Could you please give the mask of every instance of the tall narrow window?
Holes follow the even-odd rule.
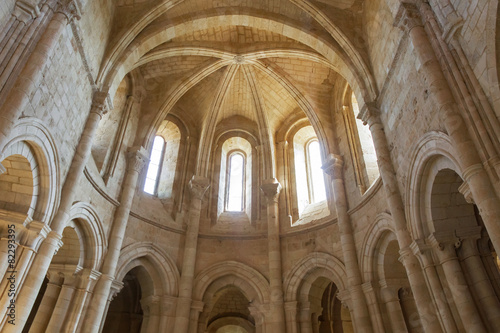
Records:
[[[151,194],[155,194],[157,189],[158,180],[160,171],[160,167],[163,155],[165,143],[164,139],[160,136],[156,136],[153,143],[152,151],[150,157],[150,161],[149,163],[144,186],[144,192]]]
[[[310,183],[309,190],[311,198],[311,203],[314,203],[326,200],[326,196],[324,182],[323,171],[321,168],[322,163],[319,142],[315,140],[309,143],[307,147],[308,166]]]
[[[244,207],[243,208],[244,194],[244,158],[242,154],[235,153],[230,156],[228,170],[229,170],[228,181],[227,197],[226,202],[227,202],[226,209],[228,211],[242,211]]]

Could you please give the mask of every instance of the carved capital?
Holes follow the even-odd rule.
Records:
[[[137,172],[140,173],[149,160],[148,157],[147,151],[142,147],[134,147],[130,148],[127,154],[127,166],[129,170],[132,170]]]
[[[103,115],[107,113],[109,108],[108,105],[108,99],[109,95],[107,92],[97,91],[93,94],[92,104],[90,113],[94,113],[98,115],[101,119]]]
[[[20,21],[26,24],[28,22],[34,19],[40,15],[40,9],[39,11],[38,1],[34,0],[17,0],[13,13],[13,17],[14,16]]]
[[[194,175],[192,178],[189,182],[189,189],[192,197],[202,200],[206,192],[210,186],[210,184],[209,179],[204,177]]]
[[[335,179],[341,179],[343,175],[343,165],[344,165],[342,157],[340,155],[330,154],[327,157],[325,162],[322,167],[323,171]]]
[[[365,104],[365,105],[359,113],[357,117],[359,119],[363,122],[364,126],[368,124],[370,126],[376,123],[380,123],[381,122],[380,117],[380,111],[375,102],[370,102]]]
[[[111,302],[117,295],[122,289],[124,287],[124,283],[113,279],[110,289],[108,300]],[[109,278],[109,276],[105,275],[104,275],[100,277],[103,278]]]
[[[58,0],[54,12],[63,14],[67,19],[69,23],[70,22],[75,19],[78,20],[82,17],[81,16],[80,6],[77,0]]]
[[[407,33],[410,33],[411,30],[416,27],[423,26],[423,25],[420,13],[416,5],[412,3],[406,2],[401,2],[400,6],[398,11],[393,25],[398,27]]]
[[[274,203],[278,202],[279,195],[282,188],[280,183],[274,178],[273,179],[265,181],[265,182],[261,187],[261,189],[263,193],[266,198],[268,203]]]

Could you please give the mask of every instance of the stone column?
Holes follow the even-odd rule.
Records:
[[[65,320],[68,310],[70,304],[72,300],[75,289],[75,279],[72,272],[64,272],[64,282],[62,286],[56,303],[51,317],[46,330],[48,332],[60,332]]]
[[[127,169],[122,186],[122,190],[120,198],[120,205],[115,212],[113,222],[109,236],[108,250],[101,269],[102,275],[98,281],[95,288],[85,323],[82,328],[84,332],[97,332],[103,317],[112,282],[113,282],[120,253],[129,217],[130,210],[132,205],[139,174],[146,163],[148,159],[146,150],[142,147],[136,147],[130,149],[128,153]]]
[[[161,315],[159,332],[173,332],[174,327],[175,315],[175,310],[177,299],[178,298],[174,297],[165,295],[161,299]]]
[[[154,295],[149,297],[143,302],[141,299],[141,304],[144,304],[146,308],[147,306],[149,309],[149,318],[147,326],[147,328],[144,332],[159,332],[160,316],[160,297]]]
[[[61,290],[61,286],[63,282],[63,277],[56,272],[54,272],[49,274],[50,277],[44,295],[29,331],[31,333],[41,333],[45,332],[52,315]]]
[[[105,105],[106,93],[97,92],[94,95],[92,106],[70,167],[66,176],[66,179],[61,191],[61,201],[57,212],[50,225],[51,231],[45,240],[41,245],[34,259],[26,279],[17,299],[17,304],[24,304],[18,310],[18,316],[19,324],[22,328],[30,312],[53,256],[61,245],[62,232],[69,218],[69,213],[77,189],[77,185],[83,175],[83,171],[91,151],[92,141],[99,122],[103,114],[107,109]]]
[[[363,332],[372,332],[372,326],[364,294],[361,286],[362,282],[360,269],[358,263],[353,231],[348,213],[348,206],[343,177],[343,161],[341,156],[330,154],[322,168],[332,179],[334,194],[334,198],[338,216],[338,223],[344,261],[348,279],[349,291],[352,303],[354,316],[353,320],[356,328]]]
[[[188,332],[190,316],[192,291],[193,287],[194,275],[196,260],[197,245],[202,201],[206,192],[210,186],[208,178],[197,176],[193,176],[189,183],[191,198],[187,229],[185,239],[184,251],[181,276],[179,287],[179,295],[177,305],[175,325],[174,332]]]
[[[449,305],[448,292],[443,287],[437,273],[431,253],[432,248],[422,240],[415,240],[411,246],[414,256],[408,251],[402,252],[400,259],[403,263],[417,258],[425,273],[430,291],[439,313],[439,319],[440,319],[445,332],[453,332],[458,330]],[[412,280],[410,280],[416,303],[419,314],[423,313],[424,314],[422,325],[426,327],[425,325],[429,319],[433,320],[432,311],[434,310],[430,303],[422,309],[418,307],[416,292],[412,284]]]
[[[123,282],[117,281],[118,280],[113,280],[111,284],[110,290],[106,303],[104,314],[107,314],[110,304],[113,300],[123,288],[124,286]],[[100,323],[100,326],[98,332],[102,332],[105,323],[106,317],[103,317]],[[83,332],[83,325],[82,324],[79,331]]]
[[[300,333],[312,333],[311,312],[310,302],[307,302],[303,301],[305,302],[300,302],[300,313],[299,317],[300,323]]]
[[[415,265],[416,260],[412,256],[409,246],[413,243],[407,228],[407,224],[404,207],[399,188],[395,170],[391,160],[391,156],[380,115],[380,111],[375,103],[367,103],[358,116],[365,124],[368,124],[373,140],[377,156],[377,160],[386,195],[387,200],[391,213],[396,235],[400,249],[405,253],[406,260],[402,261],[415,296],[415,302],[425,329],[432,332],[440,332],[441,328],[433,313],[434,311],[429,311],[429,307],[433,306],[432,300],[426,287],[426,283],[419,264]],[[449,328],[449,324],[444,326]]]
[[[262,311],[257,306],[253,305],[248,308],[252,317],[255,319],[255,333],[266,333],[266,332],[263,327],[264,325],[264,321]]]
[[[267,321],[271,331],[276,333],[285,332],[285,327],[284,304],[282,280],[281,256],[280,237],[280,233],[278,205],[278,200],[281,189],[280,183],[275,179],[265,180],[261,188],[266,199],[267,205],[268,244],[270,296],[270,315]]]
[[[392,328],[392,332],[397,333],[408,332],[405,322],[401,306],[399,300],[398,291],[398,287],[394,287],[384,286],[381,290],[382,299],[386,306]]]
[[[5,100],[2,106],[0,114],[0,152],[4,148],[8,141],[12,129],[15,123],[28,104],[32,94],[38,87],[43,78],[43,69],[55,48],[63,31],[68,23],[75,18],[79,18],[79,9],[76,2],[71,0],[58,1],[54,10],[54,14],[52,18],[32,52]],[[2,165],[1,167],[0,173],[6,172]],[[0,155],[0,160],[5,159]]]
[[[440,118],[456,150],[458,162],[463,171],[462,176],[469,186],[476,204],[496,250],[500,253],[500,225],[498,221],[500,217],[500,201],[496,194],[491,181],[478,154],[477,148],[472,141],[466,124],[459,111],[455,100],[442,71],[422,22],[419,11],[415,4],[402,2],[395,23],[408,33],[418,60],[421,65],[420,70],[428,84],[429,94],[433,99]]]
[[[435,250],[434,252],[439,260],[447,280],[449,286],[457,309],[464,327],[467,332],[487,332],[487,331],[478,312],[468,286],[456,253],[455,248],[458,244],[456,240],[450,235],[443,235],[435,233],[429,237],[430,242]]]
[[[500,327],[500,303],[496,295],[480,256],[477,245],[477,242],[481,237],[480,231],[462,240],[460,251],[460,257],[470,278],[471,288],[477,297],[481,308],[485,314],[491,329],[495,329]]]
[[[383,324],[379,306],[377,300],[377,299],[373,285],[372,281],[363,283],[362,288],[367,300],[367,304],[374,327],[374,332],[384,333],[385,331]]]
[[[297,315],[297,308],[298,302],[296,301],[289,301],[284,304],[286,323],[286,332],[289,333],[297,333],[297,324],[298,320]]]
[[[190,322],[189,329],[189,333],[196,333],[198,330],[199,322],[198,324],[200,313],[202,313],[204,308],[204,303],[201,301],[192,301],[191,305]]]
[[[62,327],[61,332],[75,332],[81,319],[83,314],[84,314],[85,306],[88,301],[89,295],[92,291],[97,281],[100,277],[101,273],[92,269],[84,269],[84,271],[79,273],[76,280],[76,287],[75,294],[68,308],[68,315],[65,319],[64,323]]]

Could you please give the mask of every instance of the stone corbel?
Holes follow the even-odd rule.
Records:
[[[339,290],[338,294],[337,292],[337,297],[341,302],[343,307],[349,309],[351,309],[351,297],[350,292],[346,289],[342,290]]]

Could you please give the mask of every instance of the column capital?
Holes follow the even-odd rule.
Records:
[[[408,2],[401,2],[397,13],[394,22],[394,26],[398,27],[404,31],[409,34],[412,29],[419,26],[423,27],[421,16],[416,4]]]
[[[14,8],[13,15],[20,21],[26,24],[30,20],[34,19],[40,15],[40,11],[38,3],[40,1],[34,0],[17,0]]]
[[[141,146],[142,147],[132,147],[128,149],[127,156],[127,168],[130,170],[136,171],[136,172],[140,173],[149,160],[147,151]]]
[[[54,12],[63,14],[67,19],[69,23],[70,22],[75,19],[78,20],[81,18],[81,12],[79,3],[75,0],[58,0],[54,9]]]
[[[458,190],[464,197],[467,203],[473,204],[475,203],[469,186],[467,182],[464,181],[459,187]]]
[[[278,198],[281,190],[282,189],[281,184],[277,181],[278,180],[274,178],[269,180],[265,180],[263,186],[262,184],[261,189],[268,202],[268,203],[277,202],[278,202]]]
[[[108,300],[111,301],[115,298],[117,294],[121,291],[124,286],[124,283],[113,279],[110,288]],[[104,275],[100,277],[103,278],[105,278],[109,276]]]
[[[202,200],[206,192],[210,186],[210,182],[208,178],[194,175],[189,182],[189,189],[192,197]]]
[[[376,123],[380,123],[381,122],[380,117],[381,112],[376,103],[377,102],[367,102],[359,113],[357,117],[359,119],[362,121],[364,125],[368,125],[370,126]]]
[[[341,179],[343,175],[343,168],[344,164],[342,156],[334,154],[329,154],[326,159],[325,163],[322,166],[323,171],[335,179]]]
[[[108,92],[99,91],[95,91],[93,94],[92,102],[91,107],[91,113],[94,113],[101,117],[108,112],[108,110],[112,109],[112,106],[110,102],[109,103],[110,99]]]

